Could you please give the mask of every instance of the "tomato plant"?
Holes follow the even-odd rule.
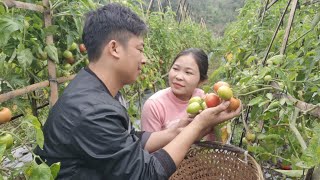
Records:
[[[320,162],[316,147],[320,146],[318,139],[320,138],[319,127],[320,80],[319,73],[320,42],[313,39],[319,39],[320,25],[318,19],[319,4],[302,4],[297,8],[286,47],[283,52],[284,40],[287,23],[280,24],[278,33],[275,29],[279,23],[280,16],[283,12],[287,2],[277,1],[272,7],[262,14],[257,13],[260,8],[265,5],[252,0],[247,0],[244,6],[239,12],[238,20],[228,26],[222,39],[217,41],[221,44],[223,50],[215,52],[213,55],[220,64],[214,73],[209,76],[209,82],[213,84],[219,80],[225,80],[232,84],[234,94],[241,99],[244,114],[239,119],[240,123],[236,123],[233,144],[239,144],[243,134],[249,132],[256,135],[256,140],[244,146],[248,151],[255,154],[257,161],[265,167],[278,168],[277,161],[285,161],[291,164],[291,168],[303,176],[303,172],[314,166],[319,166]]]

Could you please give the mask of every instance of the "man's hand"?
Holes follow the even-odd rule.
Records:
[[[237,116],[240,115],[241,108],[241,104],[239,107],[236,111],[227,111],[227,109],[230,103],[229,101],[226,101],[217,106],[212,108],[208,108],[204,110],[198,115],[195,118],[192,122],[192,123],[196,123],[199,128],[204,130],[212,127],[225,121],[232,119],[232,118]]]

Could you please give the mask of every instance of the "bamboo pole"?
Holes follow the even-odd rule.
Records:
[[[147,14],[149,14],[154,1],[155,0],[151,0],[148,7],[147,12]]]
[[[58,99],[58,84],[56,80],[56,66],[54,62],[49,58],[48,59],[48,69],[49,75],[50,90],[50,95],[49,102],[51,108],[54,104],[55,104]],[[52,18],[50,8],[45,11],[44,10],[44,14],[45,26],[46,28],[52,25]],[[48,45],[53,44],[53,37],[54,36],[50,35],[46,37],[46,44]],[[49,0],[42,0],[44,7],[49,7]]]
[[[49,86],[49,80],[47,80],[42,82],[41,82],[27,86],[23,88],[8,92],[9,93],[0,94],[0,103],[7,101],[18,96],[22,95],[35,91],[35,90]],[[74,75],[70,75],[72,76],[64,77],[57,78],[57,82],[60,83],[62,83],[71,80],[76,76]]]
[[[23,2],[11,0],[3,0],[4,5],[8,7],[9,8],[14,8],[12,7],[23,9],[35,11],[43,13],[44,9],[43,6],[37,5],[30,3]]]
[[[294,16],[296,11],[297,3],[298,5],[298,0],[294,0],[292,4],[292,5],[289,17],[288,22],[285,33],[282,45],[280,50],[280,54],[284,54],[287,46],[286,46],[288,42],[288,39],[290,35],[290,31],[292,26],[292,23],[294,19]]]
[[[280,19],[275,32],[274,31],[273,37],[269,45],[266,53],[263,59],[263,63],[262,61],[263,66],[265,65],[266,61],[267,58],[272,46],[276,36],[281,25],[285,15],[289,6],[291,2],[291,0],[289,0],[285,9]]]

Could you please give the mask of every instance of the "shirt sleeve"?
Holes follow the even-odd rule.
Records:
[[[144,104],[143,109],[141,115],[141,127],[142,131],[153,132],[162,130],[163,123],[161,119],[161,110],[158,109],[162,107],[157,107],[157,106],[156,102],[150,99],[148,99]]]
[[[113,106],[109,106],[106,108],[97,107],[93,110],[82,112],[85,119],[81,120],[81,122],[74,130],[72,134],[74,143],[74,147],[85,161],[87,166],[92,167],[96,167],[96,170],[104,174],[103,179],[164,179],[168,179],[173,174],[176,169],[175,165],[171,157],[162,149],[157,151],[153,154],[150,154],[142,149],[140,141],[135,135],[128,132],[123,123],[127,121],[127,118],[121,110]],[[107,108],[108,112],[105,112]]]

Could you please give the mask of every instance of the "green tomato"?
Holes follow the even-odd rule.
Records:
[[[200,104],[203,102],[202,98],[198,96],[195,96],[190,99],[188,104],[190,104],[194,102],[196,102]]]
[[[247,132],[245,136],[248,141],[252,142],[256,139],[256,135],[250,132]]]
[[[69,48],[70,52],[71,51],[75,50],[78,46],[74,41]]]
[[[67,59],[72,58],[73,58],[73,56],[72,52],[68,51],[70,50],[65,50],[63,53],[63,57]]]
[[[267,75],[264,77],[264,81],[267,82],[271,81],[272,80],[272,76],[271,75]]]
[[[224,100],[229,100],[232,96],[233,98],[233,93],[230,87],[225,86],[221,86],[218,90],[218,92],[217,92],[220,98]]]
[[[192,102],[192,103],[188,105],[187,109],[187,113],[192,114],[198,114],[201,109],[202,111],[202,108],[200,104],[201,103],[196,102]]]
[[[3,134],[5,135],[1,135],[0,138],[0,143],[1,145],[4,144],[6,145],[6,149],[9,149],[13,144],[13,138],[11,134]]]

